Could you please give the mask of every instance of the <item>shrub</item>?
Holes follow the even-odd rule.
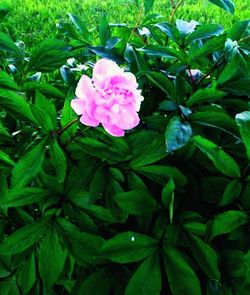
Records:
[[[27,53],[24,42],[15,43],[7,34],[0,33],[1,64],[0,79],[0,235],[0,295],[31,294],[103,294],[133,294],[214,295],[249,294],[250,283],[249,196],[250,190],[249,175],[250,143],[249,76],[250,26],[248,20],[238,22],[226,33],[220,25],[190,23],[180,20],[175,24],[159,21],[158,16],[146,13],[140,28],[131,28],[122,24],[110,25],[104,15],[97,30],[90,30],[78,16],[70,15],[72,23],[60,23],[60,29],[66,40],[53,39],[44,41]],[[101,58],[112,60],[136,76],[144,98],[139,115],[141,123],[122,137],[112,137],[100,126],[94,128],[77,123],[78,117],[71,107],[77,82],[83,74],[91,77],[92,67]],[[151,1],[146,1],[149,10]]]

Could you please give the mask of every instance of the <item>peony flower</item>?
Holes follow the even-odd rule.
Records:
[[[143,97],[141,95],[141,90],[137,89],[138,85],[135,77],[131,72],[126,72],[113,61],[103,58],[96,62],[93,69],[93,77],[92,79],[85,75],[83,75],[78,83],[76,90],[76,94],[77,98],[72,100],[71,106],[78,115],[81,115],[80,122],[85,125],[96,127],[101,123],[106,131],[113,136],[124,136],[125,131],[133,128],[138,125],[140,120],[138,114]]]
[[[185,35],[192,33],[195,29],[196,27],[199,23],[193,20],[192,20],[189,22],[182,20],[178,19],[177,21],[176,19],[176,25],[178,30]]]

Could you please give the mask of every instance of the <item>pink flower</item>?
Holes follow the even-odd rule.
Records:
[[[80,122],[85,125],[96,127],[100,122],[108,133],[114,136],[123,136],[125,132],[123,131],[131,129],[138,125],[140,120],[138,114],[143,97],[141,95],[141,90],[137,89],[138,85],[135,77],[132,73],[126,72],[113,61],[103,58],[96,62],[93,69],[93,77],[91,80],[88,76],[83,75],[78,83],[76,90],[76,94],[77,98],[72,100],[71,105],[75,112],[79,115],[81,115]]]

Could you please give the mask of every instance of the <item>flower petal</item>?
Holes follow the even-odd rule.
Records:
[[[75,93],[77,97],[82,99],[85,100],[94,100],[95,98],[96,92],[93,86],[92,81],[88,76],[84,75],[83,75],[79,81],[77,85],[76,91]]]
[[[84,115],[83,113],[80,119],[80,122],[85,125],[93,127],[97,127],[99,125],[99,121],[95,120],[97,119],[91,118],[85,111]]]
[[[116,137],[120,137],[124,136],[125,133],[124,130],[114,125],[104,124],[103,125],[104,129],[111,135]]]
[[[82,115],[80,114],[84,113],[85,107],[85,101],[81,99],[73,99],[71,102],[71,106],[76,113],[78,115]]]

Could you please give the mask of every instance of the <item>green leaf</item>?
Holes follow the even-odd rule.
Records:
[[[232,180],[228,185],[225,190],[222,198],[218,204],[218,206],[224,206],[230,204],[237,198],[240,196],[242,190],[242,186],[240,182],[237,180]]]
[[[109,25],[106,14],[103,14],[100,20],[99,27],[99,37],[102,44],[103,45],[105,45],[108,39],[110,38],[111,34]]]
[[[163,249],[165,250],[164,262],[168,278],[173,295],[202,295],[201,290],[200,283],[194,271],[184,257],[181,252],[174,248],[167,247]]]
[[[133,215],[141,215],[150,213],[155,211],[159,209],[159,205],[155,200],[155,199],[148,194],[143,191],[137,190],[132,190],[132,191],[120,193],[116,195],[113,197],[121,209],[122,209],[126,212]]]
[[[45,151],[46,139],[44,139],[31,150],[24,155],[18,162],[14,167],[13,171],[12,172],[12,186],[15,187],[21,187],[28,183],[31,179],[35,177],[41,169],[44,161],[45,155]]]
[[[217,6],[232,14],[234,14],[235,6],[234,7],[234,2],[231,0],[208,0]]]
[[[89,32],[87,27],[83,21],[82,20],[82,19],[77,16],[72,14],[68,14],[69,17],[72,22],[81,34],[81,36],[87,44],[88,43],[90,42],[89,39]]]
[[[192,140],[197,147],[211,160],[216,168],[224,174],[230,177],[237,178],[241,175],[239,166],[238,165],[233,158],[226,153],[218,146],[209,140],[205,139],[198,135],[194,137],[193,136]]]
[[[92,264],[96,262],[99,249],[100,249],[104,241],[100,236],[95,235],[82,232],[75,226],[66,220],[61,218],[57,218],[57,222],[59,231],[63,241],[68,250],[78,262],[83,264],[90,263]]]
[[[143,47],[135,50],[142,52],[146,55],[151,57],[160,58],[170,58],[177,59],[181,61],[184,61],[185,57],[182,53],[173,48],[169,47],[160,46],[152,45],[147,45]]]
[[[45,82],[32,81],[30,82],[25,82],[23,85],[23,89],[25,92],[34,93],[38,91],[45,96],[51,97],[64,99],[64,93],[62,92],[54,86],[50,84]]]
[[[62,247],[61,242],[54,228],[51,228],[41,242],[40,240],[39,259],[39,271],[40,275],[46,287],[51,287],[55,284],[63,270],[66,257],[68,253]]]
[[[48,116],[50,120],[54,130],[56,130],[57,126],[57,114],[55,106],[52,102],[47,99],[38,91],[36,91],[36,94],[35,105],[39,108],[44,111],[44,113]]]
[[[116,150],[116,146],[112,146],[107,144],[105,144],[98,140],[92,138],[88,138],[86,137],[81,139],[77,140],[77,143],[85,150],[83,151],[87,153],[103,160],[106,160],[113,163],[114,162],[122,162],[127,160],[131,157],[130,156],[123,153],[117,149]]]
[[[107,272],[105,268],[95,272],[86,278],[83,283],[79,286],[74,294],[77,295],[89,294],[94,295],[101,295],[99,294],[106,295],[110,295],[110,291],[111,283],[110,276]]]
[[[239,21],[233,24],[232,28],[229,30],[228,34],[228,38],[229,38],[233,41],[238,41],[243,38],[247,36],[249,36],[250,32],[250,20],[242,20],[244,21]]]
[[[36,281],[37,277],[36,278],[36,273],[35,256],[33,251],[22,263],[18,268],[17,275],[17,280],[18,284],[24,295],[28,294],[31,289],[34,285]]]
[[[248,159],[250,160],[250,111],[246,111],[236,115],[235,119],[238,126],[239,126],[240,134],[246,149]]]
[[[16,116],[27,119],[31,121],[34,121],[34,119],[30,109],[29,105],[23,96],[19,95],[13,91],[5,89],[0,89],[0,106],[7,110],[14,118]]]
[[[165,185],[168,180],[172,178],[178,188],[183,187],[187,182],[187,180],[183,173],[175,167],[166,166],[160,165],[149,165],[151,166],[136,167],[138,168],[134,169],[135,171],[149,178],[154,181],[163,185]]]
[[[6,88],[12,90],[18,90],[18,86],[14,80],[5,72],[4,71],[0,71],[0,86],[4,88]]]
[[[128,231],[130,232],[124,232],[117,235],[104,243],[100,250],[99,254],[103,257],[108,259],[114,262],[121,263],[128,263],[138,261],[143,259],[151,255],[157,247],[157,241],[151,237],[137,233]]]
[[[175,42],[178,43],[180,39],[180,35],[179,32],[176,27],[172,24],[168,22],[163,22],[155,25],[155,27],[159,29]]]
[[[62,128],[64,128],[66,126],[76,118],[77,118],[77,116],[71,106],[71,101],[74,97],[74,91],[71,87],[67,94],[65,100],[64,105],[62,110],[61,123]],[[66,130],[61,135],[62,140],[67,139],[74,136],[76,132],[77,128],[77,124],[73,124]]]
[[[53,138],[50,142],[50,152],[52,165],[54,166],[58,178],[58,182],[60,183],[63,182],[66,176],[67,166],[67,160],[64,152],[58,142],[56,138]]]
[[[209,236],[210,240],[211,240],[220,235],[226,234],[230,233],[240,226],[248,222],[248,217],[246,213],[241,211],[231,210],[232,211],[227,211],[216,216],[209,230],[210,234]]]
[[[146,132],[141,132],[140,135],[144,135],[141,138],[137,132],[136,136],[138,140],[138,144],[138,146],[135,142],[133,137],[133,144],[136,149],[137,150],[133,150],[139,153],[135,155],[134,156],[130,164],[131,167],[138,167],[147,165],[152,164],[160,160],[165,157],[166,157],[166,153],[165,149],[164,140],[163,136],[157,136],[151,139],[150,137],[150,142],[144,142],[146,143],[141,146],[139,144],[143,142],[144,136],[149,138],[149,134]]]
[[[238,129],[234,119],[231,118],[228,114],[228,113],[220,109],[208,109],[204,111],[199,111],[190,115],[189,119],[193,122],[194,122],[201,125],[210,127],[217,128],[238,137]]]
[[[144,0],[144,6],[145,14],[146,14],[151,10],[153,9],[154,4],[154,0]]]
[[[165,208],[169,208],[170,203],[173,198],[174,191],[175,189],[175,184],[173,180],[174,179],[169,179],[169,180],[163,188],[162,193],[162,202]]]
[[[15,162],[11,159],[9,155],[4,152],[5,151],[0,150],[0,163],[2,162],[6,163],[6,164],[11,166],[15,165]]]
[[[194,41],[208,38],[222,34],[224,30],[222,26],[215,24],[207,24],[199,26],[198,26],[194,32],[187,36],[186,43],[189,44],[189,43]]]
[[[210,39],[204,44],[199,48],[193,52],[192,58],[197,59],[201,58],[201,57],[209,55],[214,53],[214,52],[223,50],[225,46],[226,37],[223,34],[222,36],[216,37],[214,37]],[[192,55],[192,52],[191,53]]]
[[[0,50],[3,50],[13,54],[17,56],[21,55],[20,54],[20,50],[19,49],[10,37],[2,32],[0,32]]]
[[[30,59],[28,65],[28,69],[31,70],[43,72],[49,72],[57,69],[65,63],[67,59],[72,55],[69,51],[70,47],[69,46],[66,42],[62,40],[53,39],[51,40],[46,40],[37,45],[33,51]]]
[[[129,282],[125,291],[125,295],[132,295],[136,294],[147,295],[149,294],[160,295],[161,291],[161,274],[159,258],[158,253],[153,255],[148,258],[143,262],[142,262],[133,275]]]
[[[15,207],[28,205],[33,203],[40,202],[44,197],[48,196],[48,191],[41,188],[37,188],[29,187],[20,188],[16,187],[18,188],[14,188],[7,192],[7,194],[3,196],[0,200],[0,206],[9,207]]]
[[[0,247],[0,251],[1,255],[9,255],[18,254],[30,247],[39,240],[47,229],[48,218],[44,218],[34,223],[31,223],[23,227],[10,235],[4,240],[1,242]]]
[[[196,235],[189,234],[188,237],[188,241],[194,257],[202,270],[207,275],[209,279],[218,280],[219,282],[220,278],[220,272],[218,266],[218,262],[219,262],[217,253],[215,251],[212,247],[201,239],[195,236]]]
[[[203,89],[200,89],[190,96],[189,100],[187,102],[187,106],[190,107],[196,104],[198,104],[206,102],[208,103],[213,102],[219,100],[227,94],[228,93],[212,88],[207,88]]]
[[[169,153],[179,149],[186,145],[190,138],[192,134],[192,129],[189,123],[187,122],[181,122],[181,120],[178,116],[174,116],[169,122],[166,129],[165,135],[166,151]]]
[[[169,98],[173,97],[174,90],[174,86],[170,81],[163,73],[157,72],[152,72],[146,71],[148,72],[145,72],[146,77],[148,78],[150,82],[163,91]]]

